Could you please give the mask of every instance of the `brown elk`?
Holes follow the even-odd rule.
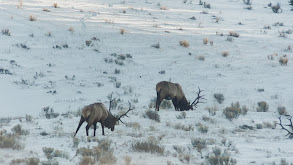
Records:
[[[87,137],[89,128],[93,125],[94,127],[94,136],[95,136],[97,124],[97,122],[101,123],[102,131],[102,135],[104,135],[104,127],[106,127],[112,131],[114,131],[114,128],[117,122],[117,121],[121,121],[123,123],[121,119],[123,116],[127,116],[127,113],[132,110],[130,102],[129,103],[129,108],[127,112],[118,117],[113,116],[111,112],[107,110],[103,103],[94,103],[84,107],[82,110],[80,121],[74,136],[75,137],[81,126],[84,122],[85,121],[87,122],[86,131]],[[112,100],[110,100],[110,106],[111,108],[111,104]]]
[[[196,107],[198,103],[203,103],[199,101],[201,100],[199,99],[204,99],[202,95],[201,97],[199,93],[203,91],[199,89],[199,92],[196,94],[198,95],[196,99],[190,104],[187,100],[181,87],[178,83],[174,83],[165,81],[160,81],[162,82],[157,83],[156,88],[157,95],[156,106],[156,111],[159,111],[159,107],[161,103],[164,99],[171,100],[174,106],[176,111],[178,110],[182,111],[187,110],[193,110],[193,107],[197,108]]]

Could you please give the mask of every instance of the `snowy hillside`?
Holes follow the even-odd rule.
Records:
[[[222,161],[231,164],[280,164],[293,163],[292,140],[286,137],[287,132],[278,125],[280,113],[292,115],[293,99],[293,75],[292,54],[293,6],[287,1],[275,1],[257,0],[248,5],[241,0],[200,1],[196,0],[146,0],[142,1],[132,0],[96,0],[0,0],[0,92],[0,164],[96,164],[217,164]],[[89,130],[91,136],[87,138],[83,124],[75,139],[73,136],[80,119],[80,111],[84,106],[100,101],[109,107],[108,97],[112,92],[117,104],[111,112],[116,115],[124,113],[128,108],[128,100],[136,108],[121,120],[127,125],[119,123],[112,132],[106,128],[104,137],[99,123],[95,139],[93,135],[93,129]],[[153,106],[156,95],[155,85],[162,80],[180,83],[187,98],[190,102],[196,98],[199,86],[206,99],[195,111],[176,112],[170,102],[163,102],[168,107],[156,113]],[[242,111],[233,118],[225,115],[229,107]],[[159,116],[161,121],[151,120],[146,114],[150,109],[151,118]],[[290,124],[287,116],[282,116],[283,125]],[[218,100],[220,96],[224,97],[221,104]],[[213,94],[221,94],[217,100]],[[280,2],[280,9],[275,8]]]

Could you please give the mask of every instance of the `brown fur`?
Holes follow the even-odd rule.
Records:
[[[193,109],[189,102],[187,100],[181,87],[178,83],[174,83],[165,81],[160,81],[162,82],[157,83],[156,87],[157,97],[156,106],[156,110],[159,111],[159,109],[160,103],[164,100],[162,99],[172,100],[175,110],[179,110],[181,111],[186,110]]]
[[[85,121],[87,122],[86,131],[87,137],[88,135],[88,130],[93,124],[94,126],[94,137],[95,135],[97,122],[100,122],[102,127],[102,133],[104,136],[104,126],[105,126],[113,131],[114,131],[114,127],[118,119],[119,118],[115,118],[106,108],[102,103],[95,103],[84,107],[82,110],[82,113],[78,127],[74,136],[76,135],[80,127],[83,123]]]

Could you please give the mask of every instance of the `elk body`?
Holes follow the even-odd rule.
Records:
[[[104,135],[104,127],[106,127],[112,131],[114,131],[114,128],[116,124],[116,122],[120,120],[123,123],[121,120],[121,117],[126,116],[127,116],[127,113],[132,110],[129,106],[129,110],[124,114],[119,117],[114,117],[110,111],[108,111],[104,105],[105,104],[99,103],[95,103],[84,107],[82,110],[80,121],[74,136],[76,136],[76,135],[79,130],[81,126],[85,121],[87,122],[86,131],[87,137],[89,128],[93,125],[94,127],[94,135],[95,137],[96,127],[98,126],[96,126],[98,122],[101,123],[102,131],[102,135]],[[131,106],[130,102],[129,105]]]
[[[197,103],[203,103],[198,100],[202,98],[204,99],[202,95],[201,97],[200,94],[201,90],[199,89],[198,95],[196,99],[190,104],[187,100],[181,87],[178,83],[174,83],[165,81],[160,81],[162,82],[157,83],[156,88],[157,95],[156,106],[156,110],[159,111],[159,107],[161,103],[164,99],[168,100],[172,100],[172,102],[174,106],[176,111],[178,110],[182,111],[187,110],[193,110],[193,107],[196,107]]]

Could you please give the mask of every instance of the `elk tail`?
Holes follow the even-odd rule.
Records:
[[[74,136],[75,137],[81,126],[85,120],[83,116],[81,116],[79,124],[75,133]]]

